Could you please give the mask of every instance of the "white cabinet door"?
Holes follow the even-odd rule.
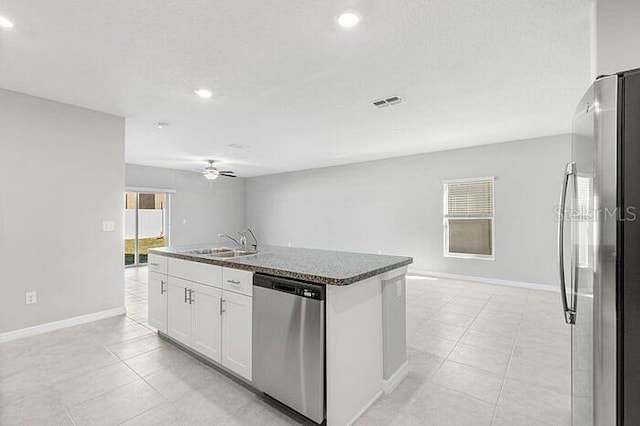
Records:
[[[217,362],[221,362],[221,305],[222,289],[211,287],[194,283],[190,283],[193,291],[191,298],[192,316],[192,326],[191,347],[198,352]]]
[[[191,342],[192,318],[192,313],[191,306],[188,302],[188,291],[193,283],[173,277],[168,277],[168,308],[168,335],[186,345],[190,346]]]
[[[250,381],[252,377],[252,298],[247,296],[223,290],[222,344],[222,365]]]
[[[220,288],[222,287],[222,267],[215,265],[173,258],[169,258],[168,263],[168,274],[171,276],[176,277],[190,281],[204,284]]]
[[[167,274],[168,257],[167,257],[150,253],[148,256],[148,268],[149,272],[154,272],[162,274]]]
[[[248,296],[252,296],[253,282],[253,272],[230,268],[222,268],[222,286],[223,290],[228,290],[243,294]]]
[[[148,277],[148,319],[149,325],[156,328],[163,333],[167,333],[167,286],[167,277],[166,275],[153,272],[149,272]]]

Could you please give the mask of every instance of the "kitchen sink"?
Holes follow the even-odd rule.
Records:
[[[181,252],[184,254],[200,255],[205,256],[219,258],[229,258],[247,256],[257,254],[257,251],[253,250],[241,250],[224,247],[219,247],[215,248],[210,248],[200,249],[188,250]]]
[[[232,251],[219,253],[212,255],[212,257],[225,258],[239,257],[252,255],[257,254],[257,251],[249,250],[234,250]]]
[[[216,248],[210,248],[200,249],[188,250],[181,253],[187,254],[208,255],[217,255],[223,253],[233,252],[233,249],[225,247],[218,247]]]

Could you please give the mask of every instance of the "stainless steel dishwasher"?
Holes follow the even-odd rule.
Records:
[[[259,274],[254,274],[253,292],[253,382],[256,388],[317,423],[322,423],[325,416],[325,290],[323,286]]]

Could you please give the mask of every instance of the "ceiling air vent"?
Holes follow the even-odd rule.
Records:
[[[395,105],[400,103],[404,101],[398,96],[392,96],[387,98],[375,100],[370,103],[377,108],[381,108],[386,107],[391,105]]]

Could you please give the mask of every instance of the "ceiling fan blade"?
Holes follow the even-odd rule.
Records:
[[[220,174],[220,176],[227,177],[236,178],[237,176],[229,174]]]
[[[228,173],[232,174],[235,172],[231,171],[220,171],[218,172],[222,174],[224,173]]]

